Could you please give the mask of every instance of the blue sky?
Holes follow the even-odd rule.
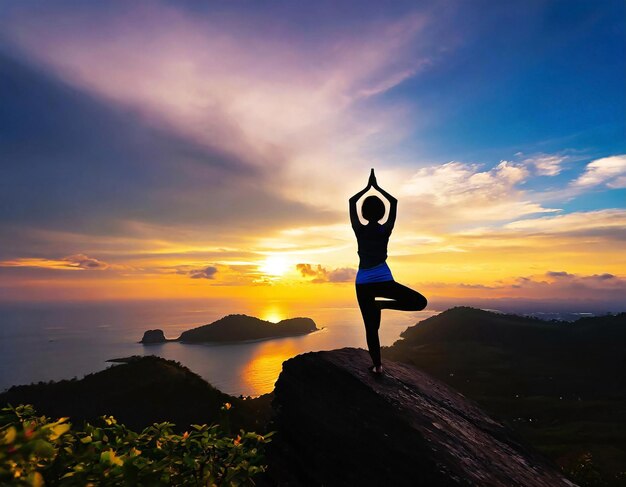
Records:
[[[626,94],[625,71],[624,2],[519,2],[516,8],[509,2],[482,18],[474,12],[460,28],[473,31],[469,41],[446,55],[446,60],[418,77],[407,80],[385,95],[392,98],[412,100],[432,117],[425,129],[415,132],[414,137],[426,156],[442,161],[485,157],[495,162],[507,154],[562,151],[568,149],[586,151],[590,157],[624,152]],[[490,10],[486,5],[482,12]]]

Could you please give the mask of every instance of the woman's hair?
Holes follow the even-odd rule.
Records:
[[[378,221],[384,216],[385,212],[385,206],[382,200],[376,196],[371,195],[367,197],[364,201],[362,205],[361,211],[364,218],[368,221]]]

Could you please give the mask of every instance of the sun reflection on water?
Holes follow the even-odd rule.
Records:
[[[294,339],[279,339],[274,341],[269,341],[261,343],[242,371],[242,379],[246,386],[246,390],[252,390],[251,395],[255,396],[270,392],[282,368],[282,363],[292,357],[296,355],[301,351],[296,345]]]

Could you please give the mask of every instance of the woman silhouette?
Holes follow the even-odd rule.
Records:
[[[366,331],[367,346],[374,365],[368,370],[381,375],[382,369],[378,331],[380,324],[382,309],[392,309],[406,311],[418,311],[426,308],[427,300],[423,295],[395,281],[387,264],[387,245],[394,226],[397,210],[397,199],[378,186],[373,168],[370,175],[367,187],[349,199],[350,220],[358,242],[359,267],[356,277],[356,292]],[[372,195],[365,198],[361,210],[362,216],[368,223],[364,226],[358,217],[357,202],[372,187],[388,200],[390,207],[388,218],[383,224],[379,223],[385,213],[385,205],[379,197]],[[388,300],[375,300],[378,296]]]

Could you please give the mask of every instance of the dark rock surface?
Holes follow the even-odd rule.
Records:
[[[309,333],[317,330],[316,324],[312,319],[302,317],[287,319],[274,323],[254,317],[241,314],[237,314],[224,317],[212,323],[183,332],[178,341],[191,343],[196,342],[225,342],[262,339],[297,335]]]
[[[496,486],[553,487],[574,485],[566,479],[540,455],[521,443],[510,430],[486,415],[477,405],[439,381],[409,365],[384,361],[385,373],[382,377],[374,375],[366,369],[371,363],[368,353],[362,349],[346,348],[337,350],[302,354],[285,362],[275,388],[273,417],[269,429],[277,431],[268,453],[271,477],[276,484],[293,486],[304,485],[457,486]]]
[[[168,340],[165,337],[163,330],[156,329],[154,330],[147,330],[144,334],[140,343],[147,344],[164,343]]]

